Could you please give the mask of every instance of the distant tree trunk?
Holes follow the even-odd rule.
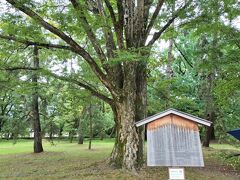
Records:
[[[172,67],[174,59],[173,53],[174,37],[170,37],[172,38],[169,41],[168,57],[167,60],[168,58],[167,68],[167,74],[169,78],[172,78],[174,75],[173,69]],[[175,1],[172,6],[172,15],[174,14],[175,10]],[[171,27],[172,25],[173,30],[174,28],[174,21],[173,21]]]
[[[92,106],[90,103],[89,112],[89,145],[88,149],[90,150],[92,147],[92,143],[93,133],[92,118],[93,118],[92,113]]]
[[[211,127],[206,127],[206,131],[205,138],[203,142],[203,146],[205,147],[209,147],[211,138],[212,131],[213,129],[213,125],[209,126]]]
[[[103,140],[104,138],[104,130],[101,130],[100,135],[100,140]]]
[[[47,124],[48,119],[49,121],[48,116],[47,108],[48,106],[48,102],[46,98],[41,97],[42,105],[42,113],[43,117],[42,115],[43,119],[42,119],[45,125],[46,124]],[[51,122],[50,126],[50,130],[49,139],[52,140],[52,131],[51,133],[52,126],[51,128],[52,124]],[[45,137],[46,131],[46,126],[43,130],[42,128],[42,137]]]
[[[78,126],[78,144],[83,144],[84,140],[82,128],[81,120],[86,112],[86,107],[84,107],[79,117]]]
[[[84,140],[82,132],[81,121],[81,116],[79,119],[78,135],[78,144],[83,144],[83,140]]]
[[[214,132],[214,124],[216,116],[215,110],[215,106],[213,94],[214,83],[215,75],[213,72],[208,75],[206,81],[207,79],[207,87],[205,87],[204,99],[205,101],[205,115],[206,119],[213,123],[212,124],[210,127],[206,127],[206,132],[205,137],[203,142],[203,146],[205,147],[209,147],[210,141],[211,139],[212,141],[212,135]]]
[[[5,135],[5,139],[9,140],[10,137],[10,133],[6,133]]]
[[[114,124],[114,127],[113,127],[109,136],[111,137],[109,138],[113,138],[115,136],[116,132],[115,133],[116,129],[116,126]]]
[[[52,142],[53,138],[53,134],[51,130],[49,134],[49,138]]]
[[[82,135],[83,134],[79,134],[78,140],[78,144],[83,144],[84,139]]]
[[[43,152],[42,139],[41,132],[40,119],[39,112],[39,108],[38,97],[39,99],[38,90],[38,86],[37,88],[38,80],[38,76],[36,72],[33,72],[32,79],[33,84],[34,82],[34,88],[32,96],[32,119],[34,134],[34,153],[38,153]],[[38,51],[38,47],[36,46],[34,46],[34,68],[39,68],[39,62]]]
[[[64,123],[60,123],[59,127],[58,138],[60,139],[62,136],[63,129],[64,127]]]
[[[0,118],[0,133],[2,129],[4,122],[3,124],[4,120],[2,117],[4,117],[4,113],[2,111]],[[1,109],[2,109],[2,108],[1,107]]]
[[[215,112],[212,110],[207,116],[207,120],[208,120],[213,123],[212,124],[210,127],[206,127],[205,140],[204,138],[203,145],[205,147],[209,147],[210,143],[210,142],[213,138],[213,136],[212,136],[214,132],[214,126],[215,116]]]
[[[71,130],[69,133],[69,140],[71,144],[73,141],[74,136],[74,132]]]
[[[216,78],[217,71],[217,67],[214,65],[209,66],[211,67],[207,73],[204,80],[205,80],[205,85],[203,93],[205,104],[205,117],[213,124],[209,127],[207,127],[205,137],[203,144],[204,147],[209,147],[210,141],[211,140],[213,139],[212,135],[214,134],[214,125],[216,117],[216,106],[214,100],[214,90]],[[214,61],[217,61],[219,54],[215,51],[210,54],[208,61],[213,64]],[[213,49],[217,49],[217,34],[216,32],[213,36],[212,47]],[[206,39],[206,43],[208,43]]]
[[[172,80],[174,75],[173,67],[173,63],[174,59],[173,53],[174,37],[171,37],[171,39],[169,39],[168,55],[167,60],[167,72],[166,70],[167,79],[170,80]],[[170,83],[166,86],[167,90],[165,96],[165,107],[166,109],[169,108],[170,104],[171,90],[172,82],[170,81]],[[175,8],[175,3],[173,3],[172,8],[172,15],[173,15]],[[171,26],[172,26],[173,30],[174,28],[174,21],[173,21]]]
[[[169,44],[168,57],[167,72],[168,77],[172,78],[174,74],[172,73],[174,73],[172,67],[173,61],[174,59],[173,54],[172,50],[173,52],[173,47],[174,39],[173,38],[169,40]]]

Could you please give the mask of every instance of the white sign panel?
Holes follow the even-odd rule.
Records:
[[[184,180],[185,178],[184,172],[184,168],[169,168],[169,180]]]

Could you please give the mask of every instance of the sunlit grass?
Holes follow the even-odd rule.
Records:
[[[43,143],[44,151],[49,152],[63,152],[61,151],[72,153],[70,152],[79,154],[82,151],[78,151],[81,150],[88,149],[88,141],[87,141],[82,145],[77,144],[76,142],[70,143],[66,140],[55,140],[52,142],[49,141],[45,139],[44,138]],[[29,153],[33,153],[33,140],[24,140],[20,139],[22,140],[17,140],[16,144],[14,141],[10,140],[1,140],[0,143],[0,155],[9,154]],[[92,148],[93,150],[97,148],[97,149],[108,148],[106,149],[112,148],[113,144],[114,141],[110,139],[102,141],[98,140],[94,140],[92,143]]]
[[[215,149],[219,149],[232,150],[240,150],[240,148],[229,144],[222,144],[212,143],[214,144],[210,144],[210,148],[211,147]],[[240,144],[240,143],[238,144],[239,146]]]

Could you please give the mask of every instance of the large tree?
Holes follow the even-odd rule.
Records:
[[[33,40],[22,37],[5,34],[0,37],[7,40],[11,40],[26,44],[28,46],[35,45],[51,49],[62,49],[71,52],[85,60],[98,79],[104,86],[107,90],[107,93],[101,89],[92,86],[92,84],[85,81],[80,77],[75,78],[51,74],[58,78],[78,85],[88,90],[94,95],[111,105],[115,117],[116,129],[116,142],[111,157],[111,163],[116,166],[125,168],[130,170],[134,170],[143,163],[143,128],[136,128],[135,122],[146,116],[146,110],[147,64],[147,60],[150,55],[151,48],[177,17],[183,13],[191,5],[192,1],[179,1],[175,2],[176,8],[175,12],[167,13],[166,8],[171,1],[157,0],[159,1],[145,0],[120,0],[116,1],[106,0],[91,0],[87,1],[79,0],[62,1],[61,5],[58,1],[42,1],[44,2],[25,0],[26,1],[10,0],[5,1],[32,19],[26,18],[27,24],[37,24],[56,36],[51,36],[43,30],[41,35]],[[45,39],[51,39],[49,44]],[[160,17],[160,11],[164,14]],[[16,12],[11,14],[20,15]],[[62,42],[56,39],[57,36]],[[80,44],[86,42],[84,46]],[[39,41],[43,38],[43,42]],[[61,44],[53,44],[59,42]]]

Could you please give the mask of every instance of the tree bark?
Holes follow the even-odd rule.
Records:
[[[39,106],[38,99],[39,99],[37,83],[38,85],[38,76],[36,72],[33,72],[32,79],[32,81],[34,84],[33,92],[32,97],[32,119],[34,134],[34,153],[39,153],[43,152],[42,139],[41,132],[40,119],[39,110]],[[38,51],[38,47],[36,46],[34,46],[34,68],[39,68],[39,62]]]
[[[118,103],[113,107],[113,111],[115,116],[116,124],[116,137],[114,149],[113,149],[110,161],[112,165],[134,171],[143,164],[143,151],[144,129],[143,127],[139,128],[135,127],[135,122],[145,117],[146,113],[146,65],[141,63],[133,62],[129,62],[125,64],[123,93],[124,95]]]

